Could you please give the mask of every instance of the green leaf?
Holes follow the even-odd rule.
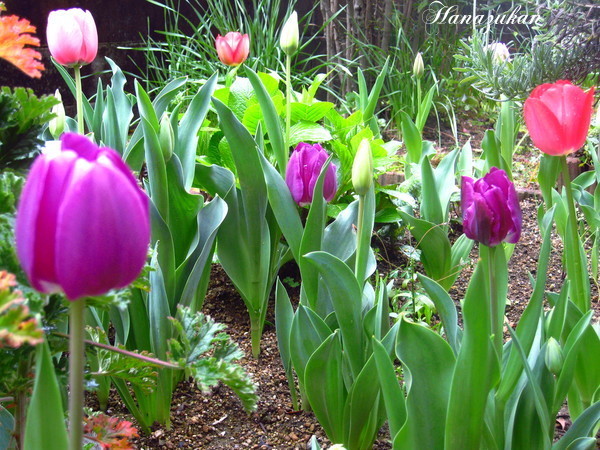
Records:
[[[444,448],[444,430],[443,426],[429,427],[431,423],[441,424],[445,423],[450,393],[450,385],[455,367],[455,356],[449,345],[436,333],[420,325],[402,319],[396,342],[396,354],[404,366],[404,376],[407,392],[406,406],[407,410],[406,436],[411,436],[413,440],[412,448],[433,448]]]
[[[564,450],[580,448],[575,442],[582,436],[589,436],[597,426],[600,420],[600,402],[597,402],[585,410],[573,423],[562,438],[557,443],[553,445],[552,450]],[[591,447],[582,447],[585,448],[594,448],[593,446]],[[595,438],[593,438],[594,444],[595,446]],[[587,442],[585,441],[580,443],[583,444]],[[575,446],[571,447],[572,444],[576,444]]]
[[[344,435],[345,425],[343,412],[347,394],[344,384],[342,353],[342,347],[338,332],[333,332],[312,355],[306,365],[305,384],[306,394],[317,419],[332,442],[344,442]]]
[[[439,195],[444,192],[443,189],[447,192],[448,190],[446,186],[442,186],[437,184],[430,162],[428,158],[423,158],[421,165],[422,194],[420,210],[422,219],[435,224],[443,224],[445,220],[443,206]]]
[[[298,122],[302,121],[307,122],[317,122],[323,118],[335,105],[329,102],[316,102],[311,104],[299,103],[295,102],[291,104],[291,118],[292,122]]]
[[[28,450],[54,450],[59,448],[64,449],[68,448],[67,434],[65,423],[63,405],[48,344],[45,340],[44,342],[37,347],[36,356],[36,371],[34,387],[27,413],[23,449]]]
[[[257,97],[262,110],[267,132],[270,140],[280,173],[285,169],[288,156],[289,147],[286,147],[286,145],[281,126],[281,122],[273,102],[259,76],[246,65],[246,71],[251,84]]]
[[[434,303],[438,314],[442,322],[447,339],[455,355],[457,355],[460,347],[461,331],[458,326],[458,315],[453,301],[446,290],[439,284],[435,281],[421,274],[417,274],[420,281],[429,296]]]
[[[353,380],[358,376],[364,364],[364,353],[366,346],[361,317],[362,305],[362,290],[351,269],[343,262],[334,256],[324,252],[312,252],[304,257],[316,266],[324,280],[330,295],[333,304],[334,310],[341,332],[341,338],[344,345],[344,351],[348,358]]]
[[[15,443],[13,437],[15,422],[13,416],[4,408],[0,404],[0,448],[6,449],[11,448],[15,448]]]
[[[479,264],[476,269],[470,283],[464,300],[463,315],[465,326],[461,347],[457,359],[451,387],[449,405],[445,425],[445,448],[450,450],[455,449],[480,448],[483,436],[485,407],[490,390],[497,382],[499,373],[498,358],[490,340],[491,320],[488,301],[481,301],[481,294],[487,291],[483,266]]]
[[[196,95],[192,99],[187,110],[180,123],[174,148],[174,153],[179,156],[182,165],[184,177],[184,187],[187,191],[191,187],[194,175],[195,162],[198,139],[198,132],[208,111],[213,93],[217,82],[217,73],[215,73],[202,87]]]
[[[294,147],[301,142],[324,142],[332,140],[332,137],[329,131],[324,127],[318,124],[311,122],[302,121],[294,124],[290,129],[290,146]]]
[[[419,131],[408,114],[401,112],[402,121],[401,124],[403,141],[407,152],[407,164],[415,163],[418,164],[421,160],[423,144],[420,132]]]

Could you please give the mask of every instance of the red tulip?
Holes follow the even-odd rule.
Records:
[[[238,32],[229,32],[223,37],[218,34],[215,44],[219,59],[225,64],[229,66],[237,66],[243,63],[248,57],[250,47],[250,43],[248,34],[242,34]]]
[[[70,67],[83,65],[91,63],[95,58],[97,54],[98,44],[98,36],[94,20],[90,12],[77,8],[73,8],[66,10],[56,10],[51,12],[48,17],[47,34],[48,47],[55,60],[61,65]]]
[[[138,276],[145,263],[150,236],[148,197],[138,186],[130,170],[115,151],[109,148],[99,148],[86,137],[72,133],[64,133],[61,140],[61,149],[54,149],[38,157],[32,167],[20,199],[15,230],[18,257],[33,287],[42,292],[49,293],[62,290],[71,301],[86,296],[102,295],[111,289],[126,287]]]
[[[579,87],[568,81],[561,80],[551,84],[543,84],[534,89],[524,104],[524,114],[525,122],[534,145],[546,154],[554,156],[565,155],[575,151],[582,147],[586,141],[591,119],[594,96],[594,86],[586,93]]]

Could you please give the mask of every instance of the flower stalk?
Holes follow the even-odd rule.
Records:
[[[70,391],[69,402],[69,450],[78,450],[82,448],[83,440],[83,419],[84,389],[83,382],[85,358],[84,352],[85,298],[72,302],[70,306],[70,327],[69,356],[69,387]]]

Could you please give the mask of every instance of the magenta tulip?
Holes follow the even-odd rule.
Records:
[[[524,114],[525,122],[534,145],[546,154],[554,156],[566,155],[579,149],[584,145],[589,129],[592,113],[592,106],[594,99],[594,91],[593,87],[586,93],[579,87],[572,84],[568,81],[561,80],[551,84],[542,84],[534,89],[524,104]]]
[[[299,143],[292,153],[288,163],[285,179],[293,198],[298,204],[303,205],[311,203],[313,198],[313,190],[322,167],[329,156],[325,150],[318,144]],[[337,189],[336,168],[332,162],[328,167],[325,177],[323,188],[323,195],[326,200],[330,201],[334,198]]]
[[[93,18],[90,12],[77,8],[65,10],[57,10],[50,12],[48,19],[47,30],[47,38],[49,50],[56,61],[63,66],[71,67],[85,65],[91,63],[95,58],[97,54],[98,44],[98,36],[96,26]]]
[[[522,217],[517,195],[514,185],[508,178],[505,172],[495,167],[481,179],[475,180],[469,177],[462,177],[461,196],[461,202],[463,218],[463,229],[467,237],[490,247],[496,246],[502,242],[515,243],[519,240],[521,231]]]
[[[215,44],[219,59],[226,65],[231,66],[237,66],[243,63],[248,58],[250,47],[250,42],[248,34],[242,34],[238,32],[228,32],[224,37],[219,35],[216,38]]]
[[[101,295],[112,289],[125,287],[136,279],[145,264],[150,237],[148,197],[138,186],[131,171],[116,152],[109,148],[99,148],[86,137],[72,133],[64,133],[61,140],[61,149],[53,149],[38,157],[32,167],[20,199],[15,228],[17,253],[25,272],[34,288],[45,293],[63,291],[71,301],[87,296]]]

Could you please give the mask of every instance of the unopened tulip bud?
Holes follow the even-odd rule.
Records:
[[[159,140],[160,145],[165,161],[169,161],[173,153],[174,141],[174,132],[168,114],[164,114],[161,119],[160,125]]]
[[[48,125],[49,130],[54,139],[58,139],[64,131],[66,119],[66,115],[64,106],[61,95],[58,89],[57,89],[54,95],[60,102],[54,106],[51,111],[56,116],[52,119],[51,119]]]
[[[289,17],[285,23],[282,29],[280,39],[280,45],[283,51],[289,56],[295,55],[299,45],[299,31],[297,15],[295,10]]]
[[[559,343],[551,336],[546,345],[545,364],[548,369],[552,374],[557,375],[561,372],[564,360],[562,349]]]
[[[352,182],[355,192],[360,196],[366,195],[373,181],[373,165],[372,154],[370,144],[367,139],[363,139],[360,144],[354,159],[352,170]]]
[[[413,74],[415,78],[420,78],[423,76],[424,72],[424,64],[422,56],[420,52],[418,52],[415,58],[413,66]]]
[[[488,51],[492,52],[492,62],[495,64],[501,64],[505,62],[510,62],[510,53],[508,47],[503,43],[497,42],[499,43],[494,43],[490,44],[486,47]]]

